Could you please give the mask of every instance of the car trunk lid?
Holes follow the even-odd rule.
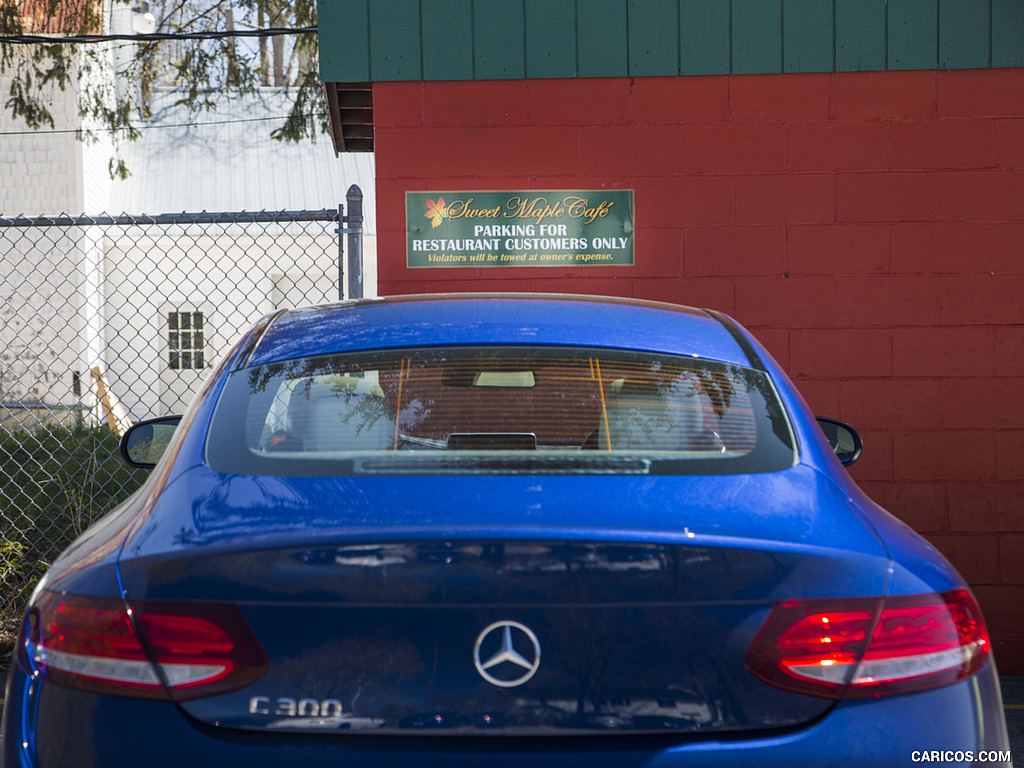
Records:
[[[634,498],[633,528],[569,526],[559,512],[548,514],[545,526],[511,525],[507,510],[534,498],[530,479],[518,478],[519,488],[494,489],[491,526],[458,524],[433,517],[430,525],[352,525],[353,505],[301,528],[289,523],[268,524],[269,509],[247,508],[250,515],[265,517],[261,535],[242,535],[238,520],[213,534],[177,529],[176,544],[160,540],[174,516],[149,529],[145,523],[126,548],[120,566],[129,604],[140,611],[163,600],[237,606],[267,654],[268,667],[260,678],[234,691],[181,702],[187,714],[211,725],[254,731],[358,733],[563,734],[577,732],[712,733],[793,727],[813,721],[832,706],[828,699],[781,690],[763,683],[745,668],[745,655],[773,606],[783,599],[883,595],[889,562],[876,538],[850,513],[830,513],[830,520],[817,519],[812,510],[792,505],[771,536],[765,518],[749,514],[739,536],[722,532],[735,509],[709,517],[708,488],[689,478],[692,502],[675,514],[690,523],[673,530],[656,525],[656,509],[679,499],[680,492],[646,484]],[[831,526],[845,546],[833,548],[807,543],[814,527]],[[450,492],[445,497],[460,516],[465,497]],[[843,504],[843,498],[823,484],[827,504]],[[609,511],[596,502],[590,518],[601,521]],[[193,525],[211,510],[193,507],[189,516]],[[321,491],[335,480],[301,479]],[[787,483],[818,482],[808,477],[786,479]],[[634,479],[618,490],[638,492]],[[447,478],[438,491],[460,487]],[[551,500],[533,510],[541,519]],[[779,486],[777,477],[759,490]]]

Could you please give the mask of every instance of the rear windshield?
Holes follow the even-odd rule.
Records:
[[[767,375],[751,369],[690,358],[609,349],[490,346],[389,350],[300,358],[242,370],[231,374],[216,409],[207,444],[206,460],[217,471],[270,475],[539,473],[630,474],[665,473],[708,474],[773,471],[791,466],[795,460],[791,430]]]

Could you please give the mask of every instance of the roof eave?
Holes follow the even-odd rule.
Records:
[[[324,83],[325,96],[327,102],[332,140],[336,154],[344,152],[373,152],[374,146],[373,125],[372,82],[350,82],[338,83]]]

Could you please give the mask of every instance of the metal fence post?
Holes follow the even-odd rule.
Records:
[[[346,230],[344,223],[345,221],[343,204],[338,204],[338,228],[334,231],[338,236],[338,300],[344,301],[344,234]]]
[[[362,208],[363,194],[358,186],[354,184],[348,189],[346,197],[350,214],[346,218],[349,249],[349,299],[363,299],[362,229],[363,221]]]

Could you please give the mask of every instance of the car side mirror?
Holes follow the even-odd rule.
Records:
[[[141,468],[150,468],[154,467],[167,447],[182,417],[177,415],[149,419],[138,423],[127,430],[121,438],[119,448],[123,460],[132,467]]]
[[[860,436],[850,425],[837,420],[824,417],[816,417],[818,424],[837,457],[844,466],[850,466],[860,458],[863,448],[863,442]]]

